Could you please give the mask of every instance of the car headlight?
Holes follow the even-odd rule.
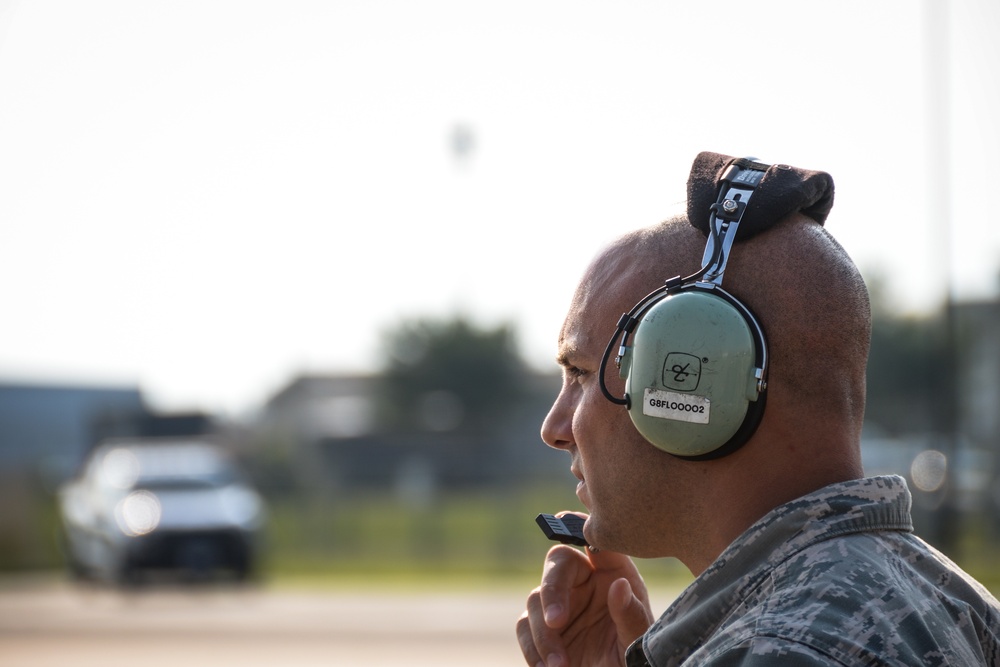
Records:
[[[225,514],[231,521],[242,528],[256,528],[260,521],[263,508],[261,500],[257,493],[245,487],[235,485],[225,488],[220,497]]]
[[[135,537],[150,533],[159,525],[162,515],[161,503],[155,494],[146,490],[139,490],[131,493],[121,500],[116,506],[115,516],[119,527],[126,535]]]

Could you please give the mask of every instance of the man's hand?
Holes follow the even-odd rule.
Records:
[[[552,548],[547,555],[541,585],[529,594],[526,611],[517,622],[516,629],[518,640],[527,663],[532,667],[617,667],[624,664],[624,654],[629,645],[646,631],[653,621],[646,586],[630,558],[621,554],[599,551],[581,551],[572,547],[560,545]]]

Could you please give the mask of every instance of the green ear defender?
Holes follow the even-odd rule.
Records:
[[[656,447],[682,459],[705,460],[728,455],[747,442],[761,421],[766,401],[767,348],[763,330],[752,313],[737,299],[720,287],[727,262],[743,211],[768,167],[746,158],[732,162],[721,177],[719,199],[712,207],[708,240],[701,270],[686,278],[674,277],[623,315],[601,362],[601,389],[609,400],[625,406],[637,430]],[[615,361],[626,384],[625,398],[611,396],[604,382],[608,360],[619,337],[622,341]]]

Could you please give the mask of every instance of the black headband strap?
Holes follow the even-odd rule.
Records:
[[[718,195],[719,182],[725,177],[726,170],[736,165],[744,173],[753,174],[765,170],[754,192],[753,201],[747,206],[739,227],[737,240],[744,240],[772,226],[792,213],[799,211],[823,225],[833,205],[834,185],[832,177],[826,172],[806,170],[781,164],[768,166],[746,158],[738,158],[710,152],[701,152],[692,165],[687,188],[688,199],[687,208],[689,222],[708,236],[710,232],[710,213]]]

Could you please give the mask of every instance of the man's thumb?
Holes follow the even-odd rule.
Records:
[[[631,586],[627,579],[621,578],[612,583],[608,592],[608,609],[617,629],[619,644],[625,648],[646,631],[653,622],[650,612],[634,594]]]

